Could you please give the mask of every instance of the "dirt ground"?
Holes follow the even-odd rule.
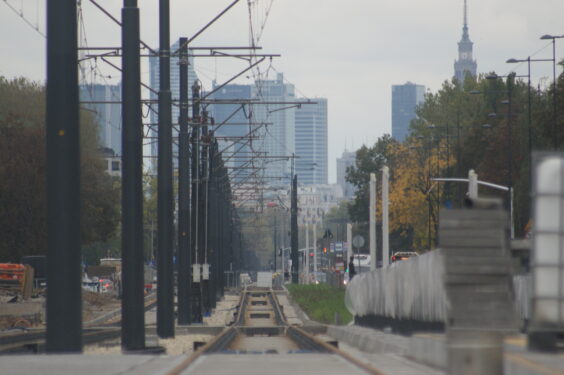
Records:
[[[29,328],[33,327],[38,328],[44,326],[45,320],[45,295],[44,291],[37,291],[29,300],[22,300],[20,295],[14,292],[0,291],[0,330],[15,328]],[[97,293],[83,290],[82,294],[83,302],[82,306],[83,312],[83,322],[86,322],[114,310],[120,308],[121,301],[114,294],[106,293]]]
[[[83,296],[83,303],[82,307],[83,313],[83,322],[87,322],[93,319],[109,312],[121,308],[121,300],[117,298],[117,294],[103,293],[98,293],[86,291],[83,291],[82,298]]]

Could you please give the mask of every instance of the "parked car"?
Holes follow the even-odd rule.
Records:
[[[403,260],[409,259],[409,258],[418,256],[419,255],[415,252],[403,251],[397,251],[392,255],[391,260],[392,263]]]

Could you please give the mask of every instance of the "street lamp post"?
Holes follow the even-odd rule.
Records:
[[[555,43],[556,39],[564,38],[564,35],[557,35],[559,36],[545,34],[545,35],[541,36],[540,40],[546,40],[551,39],[552,41],[553,59],[552,57],[553,67],[553,126],[553,132],[554,150],[558,149],[558,144],[557,119],[557,103],[556,80],[556,62]]]
[[[507,60],[506,63],[516,63],[527,62],[528,71],[527,75],[528,79],[528,140],[529,162],[531,159],[532,151],[533,147],[532,120],[531,90],[531,62],[536,62],[553,61],[553,59],[532,59],[529,55],[526,59],[518,59],[512,58]]]
[[[513,159],[512,152],[512,98],[514,82],[516,76],[517,75],[513,72],[506,76],[499,76],[495,73],[486,77],[488,79],[498,79],[507,78],[507,94],[508,100],[501,103],[508,104],[507,127],[507,146],[508,180],[507,184],[509,193],[509,204],[512,206],[513,189],[512,184],[512,157]],[[510,207],[511,221],[513,223],[513,209],[514,208]],[[511,238],[514,238],[513,226],[511,229]]]

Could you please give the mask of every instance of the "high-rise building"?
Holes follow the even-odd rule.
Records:
[[[454,64],[455,76],[458,81],[463,82],[467,74],[472,76],[476,76],[477,68],[477,62],[473,58],[473,44],[469,38],[467,20],[467,1],[464,0],[463,23],[463,31],[462,38],[458,44],[458,60],[456,60]]]
[[[219,127],[215,135],[221,137],[243,137],[256,127],[250,121],[248,111],[241,104],[227,103],[221,104],[214,104],[210,106],[211,109],[210,114],[214,119],[216,124],[221,124],[228,121]],[[211,95],[211,99],[228,101],[231,100],[251,100],[252,85],[229,84],[216,91]],[[248,167],[250,159],[252,156],[251,151],[253,139],[249,139],[248,144],[240,142],[228,151],[237,153],[231,160],[226,154],[227,165],[231,167],[242,166]],[[252,173],[250,169],[242,169],[233,175],[233,181],[243,181]],[[220,139],[219,144],[221,150],[237,140],[233,139],[225,140]],[[215,91],[216,85],[214,80],[213,88]]]
[[[295,102],[294,85],[283,83],[283,74],[278,72],[276,80],[263,80],[256,82],[252,89],[252,98],[267,102],[281,102],[281,104],[264,104],[252,105],[253,117],[255,122],[264,123],[266,124],[259,135],[263,138],[261,146],[257,145],[257,150],[266,151],[271,156],[288,157],[295,153],[295,108],[288,108],[287,102]],[[264,172],[265,177],[290,177],[291,169],[291,159],[282,160],[269,159]]]
[[[174,54],[179,48],[179,42],[177,41],[171,47],[172,55],[170,59],[170,84],[173,103],[178,103],[180,96],[180,71],[179,58],[178,54]],[[156,172],[157,161],[156,157],[158,153],[158,144],[157,140],[158,134],[158,104],[151,105],[154,110],[150,110],[150,115],[151,129],[149,133],[152,138],[151,147],[151,153],[153,157],[152,167]],[[150,91],[150,99],[154,100],[158,100],[158,92],[160,84],[160,76],[159,71],[160,63],[158,55],[149,57],[150,77],[150,87],[156,92]],[[194,70],[194,63],[193,58],[190,55],[188,69],[188,94],[191,98],[191,88],[193,84],[197,79],[197,76]],[[172,124],[178,124],[179,116],[179,106],[172,104]],[[173,153],[177,155],[177,143],[173,143]],[[173,137],[177,137],[177,130],[173,127]],[[173,156],[173,164],[177,165],[177,158]]]
[[[416,117],[415,108],[424,101],[425,86],[408,82],[403,85],[392,85],[392,137],[399,142],[404,141],[409,134],[410,122]]]
[[[121,156],[121,123],[121,104],[108,102],[119,102],[121,99],[121,85],[84,84],[79,86],[79,92],[81,105],[92,113],[99,128],[99,146],[112,151],[115,156]],[[87,103],[89,102],[99,102],[97,103]]]
[[[317,104],[306,104],[295,110],[295,150],[297,158],[295,163],[296,171],[300,184],[308,185],[317,184],[328,184],[328,121],[327,98],[316,98],[312,100]]]
[[[340,158],[337,158],[337,184],[341,186],[344,197],[348,199],[353,198],[355,193],[355,187],[350,182],[346,181],[346,172],[348,167],[355,166],[356,158],[356,152],[349,152],[345,150]]]

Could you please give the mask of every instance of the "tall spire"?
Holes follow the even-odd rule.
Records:
[[[468,30],[468,23],[467,0],[464,0],[463,17],[463,30],[462,37],[458,45],[458,60],[454,63],[455,72],[455,76],[459,81],[463,81],[467,73],[473,76],[476,76],[477,65],[472,56],[473,44],[470,40]]]
[[[463,19],[463,30],[462,41],[469,41],[468,27],[467,18],[467,0],[464,0]]]
[[[463,21],[464,27],[467,28],[467,0],[464,0],[464,6]]]

